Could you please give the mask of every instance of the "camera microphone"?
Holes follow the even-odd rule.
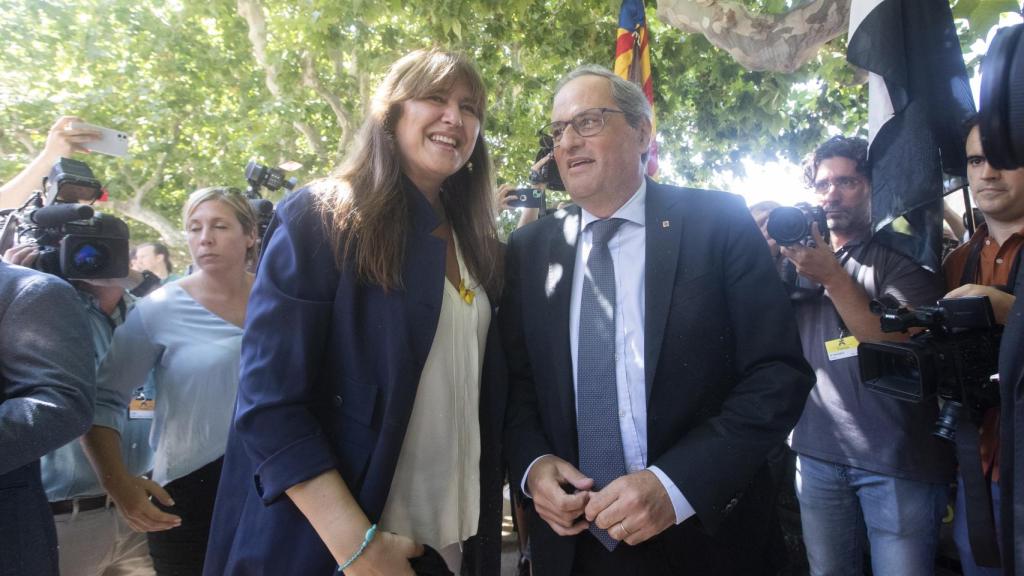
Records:
[[[92,218],[94,214],[94,210],[91,206],[83,204],[56,204],[37,209],[32,212],[29,218],[31,222],[41,227],[46,228],[59,226],[72,221]]]

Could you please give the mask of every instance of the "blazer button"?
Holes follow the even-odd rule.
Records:
[[[343,403],[343,398],[339,395],[335,395],[333,398],[333,402],[336,407],[341,407]]]

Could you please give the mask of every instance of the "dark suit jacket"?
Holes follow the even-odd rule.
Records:
[[[769,481],[763,465],[769,451],[783,442],[800,415],[814,376],[803,358],[790,303],[760,233],[739,197],[722,193],[660,185],[648,180],[646,204],[646,268],[645,353],[649,463],[666,472],[694,508],[697,516],[659,535],[675,570],[717,565],[693,561],[733,553],[729,545],[764,540],[764,522],[770,495],[751,496]],[[540,455],[553,454],[578,465],[575,407],[568,320],[579,223],[579,209],[569,208],[521,229],[510,240],[506,267],[507,281],[499,317],[510,374],[505,446],[513,485],[518,487],[528,465]],[[547,576],[570,573],[575,539],[559,537],[536,515],[529,523],[535,573]],[[738,513],[756,501],[759,513],[752,516]],[[725,523],[728,516],[744,516],[743,521]]]
[[[358,282],[350,265],[338,270],[310,192],[298,192],[279,204],[250,300],[242,348],[241,375],[234,425],[229,439],[204,573],[210,576],[230,574],[300,575],[333,573],[336,564],[308,522],[284,493],[286,489],[336,467],[371,522],[379,518],[387,498],[415,398],[420,375],[435,334],[441,306],[444,277],[445,242],[429,234],[438,222],[424,196],[408,188],[409,221],[394,223],[407,229],[402,289],[388,291]],[[497,562],[500,547],[501,475],[500,437],[505,397],[505,370],[496,328],[488,336],[480,406],[482,495],[479,533],[484,549],[474,550],[476,561]],[[475,566],[482,573],[497,573],[497,569]]]
[[[1024,434],[1016,434],[1017,429],[1024,431],[1024,297],[1024,268],[1021,268],[1016,279],[1011,279],[1015,286],[1014,292],[1016,299],[1008,318],[1002,338],[999,356],[999,376],[1001,403],[1000,424],[1000,477],[1001,505],[999,510],[1001,526],[1000,548],[1004,575],[1024,576],[1024,472]]]

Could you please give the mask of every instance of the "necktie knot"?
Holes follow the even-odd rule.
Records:
[[[607,218],[609,219],[595,220],[588,225],[592,233],[593,245],[606,245],[614,235],[617,230],[626,220],[619,218]]]

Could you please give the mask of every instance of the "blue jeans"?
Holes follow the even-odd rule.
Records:
[[[875,576],[933,576],[939,531],[947,500],[946,485],[902,479],[799,455],[796,466],[796,490],[800,506],[802,529],[812,576],[861,576],[865,535],[870,548],[872,568]]]
[[[1001,568],[980,567],[976,563],[970,546],[966,516],[966,510],[963,480],[958,473],[958,485],[953,524],[953,536],[959,553],[963,576],[1000,576],[1002,572]],[[1000,490],[998,482],[990,482],[994,518],[996,526],[997,535],[1001,535],[1000,516]]]

